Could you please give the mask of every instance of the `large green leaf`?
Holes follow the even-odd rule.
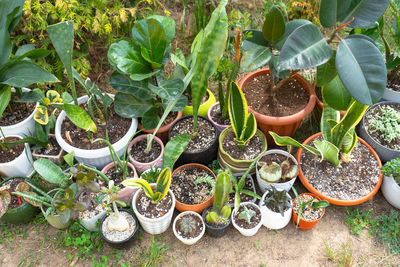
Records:
[[[61,106],[66,113],[68,117],[71,121],[74,124],[78,127],[83,129],[87,131],[96,132],[97,130],[96,124],[93,122],[91,118],[86,111],[79,106],[73,104],[69,104],[65,103]]]
[[[369,41],[363,38],[353,38],[349,39],[345,38],[339,45],[336,56],[336,66],[339,76],[345,87],[356,100],[364,104],[369,105],[378,102],[381,98],[386,87],[387,74],[384,59],[378,48]]]
[[[174,79],[170,80],[163,80],[159,82],[158,86],[155,86],[150,83],[149,82],[149,87],[152,91],[154,93],[159,96],[159,97],[164,99],[173,100],[180,97],[181,96],[183,92],[184,84],[182,80],[180,79]]]
[[[328,61],[332,57],[333,52],[329,45],[320,31],[314,24],[304,24],[292,32],[287,39],[283,46],[280,54],[279,65],[279,69],[301,69],[313,67],[320,65]]]
[[[326,28],[334,26],[336,26],[336,22],[338,22],[342,20],[346,15],[350,6],[351,0],[321,0],[319,18],[322,26]]]
[[[247,119],[248,113],[248,108],[246,100],[242,92],[236,83],[232,82],[231,86],[231,90],[229,96],[229,105],[228,107],[229,115],[232,127],[237,139],[241,139],[242,134],[246,126]]]
[[[337,76],[335,57],[334,55],[329,61],[324,64],[317,67],[317,80],[316,85],[320,87],[321,87],[328,83]]]
[[[33,59],[45,57],[50,54],[50,51],[42,48],[36,49],[35,50],[35,46],[32,44],[26,44],[28,45],[23,45],[19,47],[14,56],[15,59],[19,59],[28,58]]]
[[[8,105],[11,98],[11,87],[9,86],[5,86],[0,89],[0,119],[2,115],[7,106]]]
[[[150,100],[137,99],[136,97],[131,94],[128,94],[120,92],[116,94],[114,101],[114,108],[116,113],[122,117],[127,118],[135,118],[142,117],[144,113],[148,111],[153,105],[153,102]]]
[[[282,36],[285,32],[285,23],[284,16],[281,10],[276,6],[272,6],[269,11],[266,15],[263,26],[262,31],[263,35],[266,40],[270,42],[274,42],[280,38],[282,37]]]
[[[141,51],[141,55],[150,63],[153,65],[153,69],[160,68],[162,64],[164,55],[168,46],[166,37],[165,32],[162,25],[155,19],[147,19],[145,20],[141,20],[136,23],[132,29],[133,45],[136,51]],[[144,56],[143,51],[146,51],[146,56]]]
[[[158,21],[163,27],[168,45],[170,44],[175,35],[175,22],[172,18],[164,16],[156,15],[150,15],[152,16],[148,16],[147,19],[154,19]]]
[[[243,44],[242,45],[244,50],[246,51],[248,50],[255,45],[263,46],[267,47],[269,46],[269,42],[264,38],[262,31],[258,30],[250,29],[248,30],[244,30],[242,34],[245,37],[249,36],[243,40]]]
[[[254,45],[246,52],[244,57],[244,62],[241,69],[247,72],[253,71],[260,68],[265,66],[270,61],[271,57],[271,52],[269,48],[269,47],[262,46],[258,45]]]
[[[125,40],[120,41],[112,44],[111,45],[108,51],[108,59],[111,65],[119,71],[123,73],[131,75],[134,74],[146,74],[152,72],[149,63],[144,60],[140,54],[140,50],[136,50],[133,45],[129,42]]]
[[[285,32],[282,37],[272,45],[278,49],[281,49],[287,39],[293,32],[293,31],[302,26],[306,24],[311,24],[311,22],[307,20],[301,19],[298,19],[290,21],[286,24]]]
[[[386,10],[389,4],[389,0],[352,0],[350,7],[347,11],[346,17],[343,20],[344,23],[350,20],[354,17],[354,21],[347,25],[352,28],[363,28],[369,26],[380,18]]]
[[[26,87],[31,85],[35,83],[48,82],[55,82],[59,80],[56,77],[43,69],[38,65],[32,62],[23,60],[16,60],[6,64],[0,70],[0,84],[6,84],[15,87]]]
[[[271,131],[269,131],[269,133],[273,138],[275,143],[280,146],[285,146],[289,145],[304,149],[316,155],[320,155],[320,152],[316,149],[313,147],[308,145],[304,145],[300,143],[292,138],[287,136],[280,136],[275,133]]]
[[[330,106],[325,102],[323,104],[323,109],[320,126],[323,138],[331,143],[333,139],[332,139],[331,133],[332,135],[331,129],[338,123],[340,119],[340,115],[339,111],[336,110]]]
[[[327,103],[328,105],[337,110],[346,110],[349,106],[353,99],[349,92],[346,89],[340,79],[338,75],[336,77],[323,87],[322,90],[323,101]]]
[[[186,148],[192,137],[191,135],[187,134],[181,134],[168,141],[169,142],[165,145],[163,157],[163,169],[169,167],[167,168],[173,169],[175,162]]]
[[[315,146],[321,154],[322,160],[326,160],[330,162],[335,166],[338,166],[340,162],[339,161],[338,157],[339,155],[339,148],[338,148],[333,144],[330,142],[326,140],[318,141],[317,140],[313,142]]]
[[[43,178],[47,181],[51,183],[65,187],[67,186],[69,177],[64,174],[61,168],[49,160],[47,159],[43,159],[43,158],[35,161],[33,165],[37,173]]]
[[[134,81],[127,76],[116,72],[114,72],[110,77],[109,82],[112,87],[116,90],[120,92],[127,93],[131,94],[140,99],[147,100],[154,98],[154,96],[151,92],[148,85],[149,84],[147,80],[141,81]]]
[[[202,98],[205,94],[208,87],[208,80],[216,70],[220,59],[224,53],[228,34],[228,21],[225,9],[228,0],[221,0],[217,8],[212,13],[210,20],[204,30],[203,37],[196,59],[192,74],[188,73],[188,76],[193,75],[191,82],[192,99],[194,122],[194,132],[197,132],[197,120],[198,112]]]
[[[27,92],[24,92],[19,100],[19,102],[37,102],[43,99],[45,96],[41,90],[37,88],[32,90],[31,90]]]
[[[144,129],[150,130],[156,128],[160,120],[159,114],[160,112],[160,108],[156,106],[153,106],[141,116],[141,122]]]

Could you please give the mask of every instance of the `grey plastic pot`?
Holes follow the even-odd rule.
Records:
[[[400,187],[392,176],[384,176],[383,180],[382,187],[381,186],[382,193],[387,201],[393,206],[398,209],[400,209]]]
[[[392,101],[400,103],[400,92],[395,91],[389,88],[386,88],[384,92],[384,94],[382,98],[386,101]]]
[[[93,217],[89,219],[87,219],[79,218],[79,223],[87,230],[92,232],[96,232],[99,231],[99,226],[98,222],[105,216],[106,216],[107,211],[102,211],[102,212]]]
[[[379,142],[372,138],[365,127],[365,118],[369,111],[374,108],[380,105],[395,104],[400,106],[400,103],[392,101],[383,101],[385,102],[380,102],[368,108],[364,114],[359,127],[359,131],[360,137],[364,140],[375,150],[382,162],[386,162],[398,157],[400,154],[400,150],[396,150],[388,148],[380,144]]]

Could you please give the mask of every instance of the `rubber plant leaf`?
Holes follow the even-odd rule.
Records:
[[[169,142],[165,145],[163,157],[163,162],[162,169],[168,168],[173,169],[175,162],[186,148],[192,138],[192,136],[188,134],[181,134],[168,141]]]
[[[340,163],[338,158],[339,152],[339,148],[330,142],[326,140],[319,141],[317,140],[313,142],[315,146],[321,154],[322,160],[326,160],[330,162],[335,166],[338,166]]]
[[[269,47],[263,46],[262,46],[255,44],[245,53],[244,57],[244,61],[241,67],[243,71],[250,72],[260,68],[266,65],[270,60],[272,55],[270,50]]]
[[[262,30],[263,35],[266,40],[270,42],[274,42],[282,37],[285,32],[285,23],[284,16],[282,12],[279,7],[273,5],[270,9],[265,18]]]
[[[326,28],[333,27],[331,26],[336,26],[336,22],[339,22],[344,19],[352,1],[344,0],[321,0],[320,10],[319,14],[319,18],[322,26]]]
[[[195,60],[195,65],[192,73],[188,72],[189,78],[192,74],[191,87],[193,110],[193,115],[194,123],[193,121],[194,133],[197,133],[197,120],[198,112],[202,98],[205,94],[208,87],[208,79],[213,75],[217,68],[220,58],[222,57],[225,50],[228,33],[228,21],[225,9],[228,0],[221,0],[216,9],[214,10],[208,23],[204,30],[199,50]]]
[[[121,74],[117,72],[114,72],[110,77],[109,82],[112,87],[119,92],[127,93],[131,94],[136,97],[143,100],[148,100],[154,98],[154,95],[150,90],[148,86],[148,82],[147,80],[141,81],[135,81],[131,79],[126,75]]]
[[[258,46],[269,47],[269,43],[270,44],[264,37],[262,31],[253,29],[248,29],[250,30],[244,30],[242,33],[243,36],[248,37],[243,40],[243,44],[242,45],[244,50],[247,51],[252,48],[252,47],[257,45]]]
[[[370,105],[376,103],[381,99],[386,87],[387,76],[385,63],[382,55],[378,48],[369,41],[368,41],[363,38],[354,38],[348,39],[346,38],[340,42],[337,50],[336,59],[336,66],[340,79],[353,98],[365,105]]]
[[[66,114],[73,124],[74,124],[78,127],[86,131],[97,132],[97,128],[96,125],[86,111],[79,106],[71,104],[63,103],[62,108],[66,113]]]
[[[280,50],[289,36],[298,28],[306,24],[311,24],[311,22],[307,20],[301,19],[295,19],[297,20],[288,21],[290,22],[286,23],[285,32],[281,38],[273,43],[273,46]]]
[[[158,199],[158,201],[162,200],[167,194],[170,187],[171,181],[171,169],[167,167],[168,168],[163,169],[159,175],[156,182],[156,191],[160,193],[160,195]]]
[[[339,77],[340,76],[337,76],[328,83],[322,87],[322,91],[323,101],[327,103],[328,105],[337,110],[346,110],[352,102],[353,98],[344,86],[342,82]]]
[[[61,168],[52,162],[46,159],[39,159],[34,162],[33,166],[37,173],[48,182],[59,185],[65,188],[68,184],[69,177],[64,174]]]
[[[354,0],[347,2],[351,2],[350,6],[346,13],[346,17],[340,21],[346,22],[349,21],[354,17],[354,21],[349,24],[348,27],[355,28],[364,28],[371,25],[381,17],[384,13],[388,7],[390,0]],[[341,0],[342,2],[346,0]]]
[[[317,81],[316,85],[320,87],[322,87],[327,84],[333,79],[337,76],[336,64],[335,60],[335,56],[332,56],[329,61],[317,67]]]
[[[290,35],[289,35],[280,52],[279,62],[278,65],[280,70],[289,69],[291,70],[296,69],[301,69],[315,67],[328,61],[333,56],[333,51],[325,39],[318,27],[313,24],[305,24],[295,29]]]
[[[321,155],[319,151],[313,147],[308,145],[304,145],[298,142],[292,138],[287,136],[280,136],[275,133],[271,131],[269,131],[269,133],[273,138],[275,143],[280,146],[285,146],[289,145],[304,149],[316,155]]]
[[[1,117],[4,111],[7,107],[10,101],[11,97],[11,87],[9,86],[5,86],[2,88],[0,88],[0,117]]]

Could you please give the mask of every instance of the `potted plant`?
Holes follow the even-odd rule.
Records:
[[[296,228],[303,230],[309,230],[313,228],[319,221],[325,213],[325,207],[329,206],[329,202],[325,200],[322,200],[315,195],[310,193],[305,193],[298,195],[296,189],[295,191],[294,186],[292,189],[296,196],[293,202],[292,218],[293,222],[296,226]]]
[[[361,121],[359,130],[360,132],[360,137],[364,139],[376,152],[383,163],[384,162],[394,159],[400,155],[400,103],[391,101],[384,101],[376,104],[368,108]]]
[[[261,131],[257,129],[257,123],[253,113],[248,114],[248,108],[247,103],[242,91],[235,82],[232,82],[229,96],[228,105],[229,116],[231,123],[231,127],[224,129],[219,136],[219,144],[218,157],[222,167],[229,167],[234,172],[240,173],[246,171],[249,166],[254,160],[256,158],[267,150],[267,141],[265,136]],[[254,169],[250,171],[254,173]]]
[[[29,178],[25,177],[10,177],[0,183],[0,221],[8,223],[17,224],[26,223],[33,219],[38,212],[38,208],[31,204],[30,205],[31,201],[28,199],[24,199],[24,198],[14,194],[14,192],[23,192],[29,194],[33,194],[33,189],[24,181],[29,181]]]
[[[149,184],[146,180],[138,178],[139,179],[128,179],[122,182],[124,186],[141,187],[135,194],[132,200],[132,207],[138,219],[144,230],[150,234],[159,234],[165,232],[169,227],[172,217],[175,205],[175,199],[174,195],[170,189],[171,177],[171,170],[167,167],[161,171],[155,184]]]
[[[290,196],[287,191],[283,190],[279,190],[272,185],[267,188],[260,202],[260,208],[263,215],[263,225],[270,229],[281,229],[285,227],[289,222],[291,218],[292,212],[292,200]]]
[[[251,202],[241,202],[238,212],[232,212],[232,224],[242,235],[247,236],[252,236],[256,234],[263,223],[263,215],[258,205]]]
[[[381,170],[384,176],[381,190],[383,194],[386,199],[390,204],[400,210],[400,156],[385,163]]]
[[[145,150],[147,146],[148,135],[139,135],[133,139],[130,143],[128,147],[129,159],[130,161],[140,173],[145,171],[153,166],[162,167],[162,162],[164,150],[164,145],[161,139],[155,136],[153,141],[151,150],[147,154]]]
[[[260,111],[260,107],[267,106],[262,104],[255,106],[252,101],[260,99],[259,91],[249,89],[253,86],[257,88],[257,83],[270,82],[269,98],[264,98],[268,105],[268,99],[275,103],[278,95],[284,96],[288,94],[284,88],[291,83],[296,87],[306,86],[309,96],[304,97],[309,100],[308,104],[302,103],[299,109],[305,106],[303,110],[289,116],[280,117],[278,121],[274,116],[263,116],[256,112],[255,116],[259,126],[263,132],[274,131],[286,136],[293,136],[302,119],[311,112],[315,102],[315,94],[308,82],[304,80],[295,73],[290,75],[289,71],[320,66],[318,75],[322,80],[323,99],[330,105],[338,110],[346,109],[349,103],[348,96],[350,95],[358,101],[366,105],[370,105],[379,100],[385,88],[386,80],[386,68],[381,54],[370,38],[360,34],[355,34],[344,38],[339,35],[345,26],[352,28],[363,28],[375,22],[385,11],[389,2],[385,0],[378,8],[373,2],[356,5],[339,4],[341,12],[337,12],[330,1],[321,1],[320,14],[321,25],[326,28],[333,28],[330,37],[327,42],[318,27],[306,20],[294,20],[286,23],[283,15],[278,7],[273,6],[266,16],[262,32],[251,30],[252,36],[244,41],[245,50],[248,50],[243,68],[250,70],[256,69],[268,63],[270,70],[259,70],[258,73],[250,74],[241,81],[239,85],[243,89],[250,107]],[[348,94],[336,87],[329,88],[325,86],[338,76]],[[337,38],[340,40],[335,54],[329,44]],[[282,107],[294,105],[292,96],[286,106],[284,102]],[[266,78],[261,75],[270,71],[272,75]],[[277,125],[286,125],[286,129],[278,130]],[[281,107],[273,104],[268,106]],[[297,89],[292,93],[299,93]],[[373,65],[373,70],[368,67]],[[267,139],[272,140],[267,134]],[[335,27],[341,22],[341,26]],[[367,53],[369,57],[363,57]],[[285,79],[279,81],[280,77]],[[272,129],[272,125],[277,128]]]
[[[208,235],[212,237],[217,238],[221,237],[225,235],[229,225],[231,221],[231,209],[230,205],[225,205],[229,197],[229,193],[231,189],[231,183],[229,175],[225,172],[222,172],[218,175],[215,187],[215,194],[213,206],[206,207],[202,213],[202,217],[206,227],[206,231]]]
[[[73,150],[76,159],[80,162],[93,166],[97,168],[102,168],[112,160],[107,147],[103,147],[100,143],[94,144],[89,141],[99,138],[104,138],[107,130],[111,142],[120,157],[121,156],[131,136],[135,133],[137,126],[137,119],[130,120],[121,117],[116,114],[112,107],[113,103],[113,96],[101,92],[88,78],[85,82],[73,68],[71,64],[73,48],[74,33],[72,21],[65,21],[48,27],[49,36],[59,56],[65,67],[71,86],[73,104],[65,103],[57,106],[63,110],[59,115],[56,122],[55,131],[57,141],[64,150],[69,153]],[[78,98],[75,86],[75,78],[87,94]]]
[[[27,87],[36,83],[49,82],[56,82],[57,78],[43,69],[37,64],[33,62],[34,59],[41,58],[46,56],[51,52],[44,49],[35,49],[35,45],[31,44],[20,46],[12,57],[13,46],[10,36],[11,33],[17,25],[22,13],[23,5],[24,1],[8,1],[3,6],[0,12],[0,17],[7,18],[0,26],[0,32],[2,32],[2,41],[0,45],[1,54],[0,59],[0,126],[4,135],[11,135],[28,136],[35,132],[35,124],[33,118],[36,112],[35,103],[27,104],[18,102],[22,95],[23,91],[30,91]]]
[[[187,245],[192,245],[201,239],[205,232],[205,225],[202,218],[198,213],[191,211],[186,211],[179,214],[175,219],[173,223],[173,231],[175,236],[183,243]]]
[[[262,155],[258,160],[256,166],[256,172],[257,180],[260,190],[264,193],[272,186],[280,190],[290,191],[290,190],[294,183],[299,172],[298,164],[295,158],[291,155],[290,150],[291,150],[289,145],[289,153],[283,150],[275,149],[269,150]]]
[[[244,179],[244,183],[240,184],[240,188],[239,189],[239,184],[238,182],[237,188],[239,192],[240,203],[241,202],[251,202],[256,203],[257,199],[259,199],[259,198],[256,192],[256,188],[252,175],[248,174],[247,175]],[[236,195],[236,188],[234,185],[229,195],[228,204],[232,206],[233,208],[234,204]],[[231,177],[231,179],[234,183],[242,178],[244,173],[235,173],[234,176],[234,181]],[[253,192],[254,193],[249,193],[249,192]]]
[[[98,198],[100,200],[106,203],[107,208],[107,215],[103,217],[100,223],[100,232],[103,239],[107,242],[113,245],[118,245],[125,244],[133,238],[139,227],[139,224],[134,214],[130,210],[122,209],[118,209],[117,204],[118,204],[124,207],[126,205],[124,202],[117,200],[117,193],[119,188],[114,186],[114,182],[110,180],[107,189],[106,187],[102,187],[101,193]]]
[[[23,143],[18,144],[14,143],[22,139],[22,136],[12,135],[4,137],[0,135],[0,176],[6,177],[17,176],[27,176],[29,177],[33,174],[34,170],[31,163],[32,161],[32,157],[30,149],[27,143],[23,144]]]

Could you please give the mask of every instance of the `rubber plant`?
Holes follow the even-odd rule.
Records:
[[[206,219],[208,223],[221,224],[225,224],[229,222],[229,218],[231,214],[231,207],[225,203],[228,201],[230,192],[232,187],[230,178],[228,173],[224,171],[218,174],[217,179],[215,186],[215,194],[213,206],[212,210],[207,214]]]
[[[33,60],[47,56],[51,52],[43,48],[35,49],[35,45],[29,44],[18,47],[14,54],[12,53],[13,49],[13,44],[10,37],[11,33],[17,25],[21,16],[22,9],[25,1],[23,0],[1,0],[0,3],[0,85],[0,118],[7,107],[13,112],[12,107],[8,104],[11,100],[11,88],[14,87],[19,99],[22,95],[21,87],[26,87],[37,83],[50,82],[58,82],[57,78],[43,69],[37,64],[33,62]]]

